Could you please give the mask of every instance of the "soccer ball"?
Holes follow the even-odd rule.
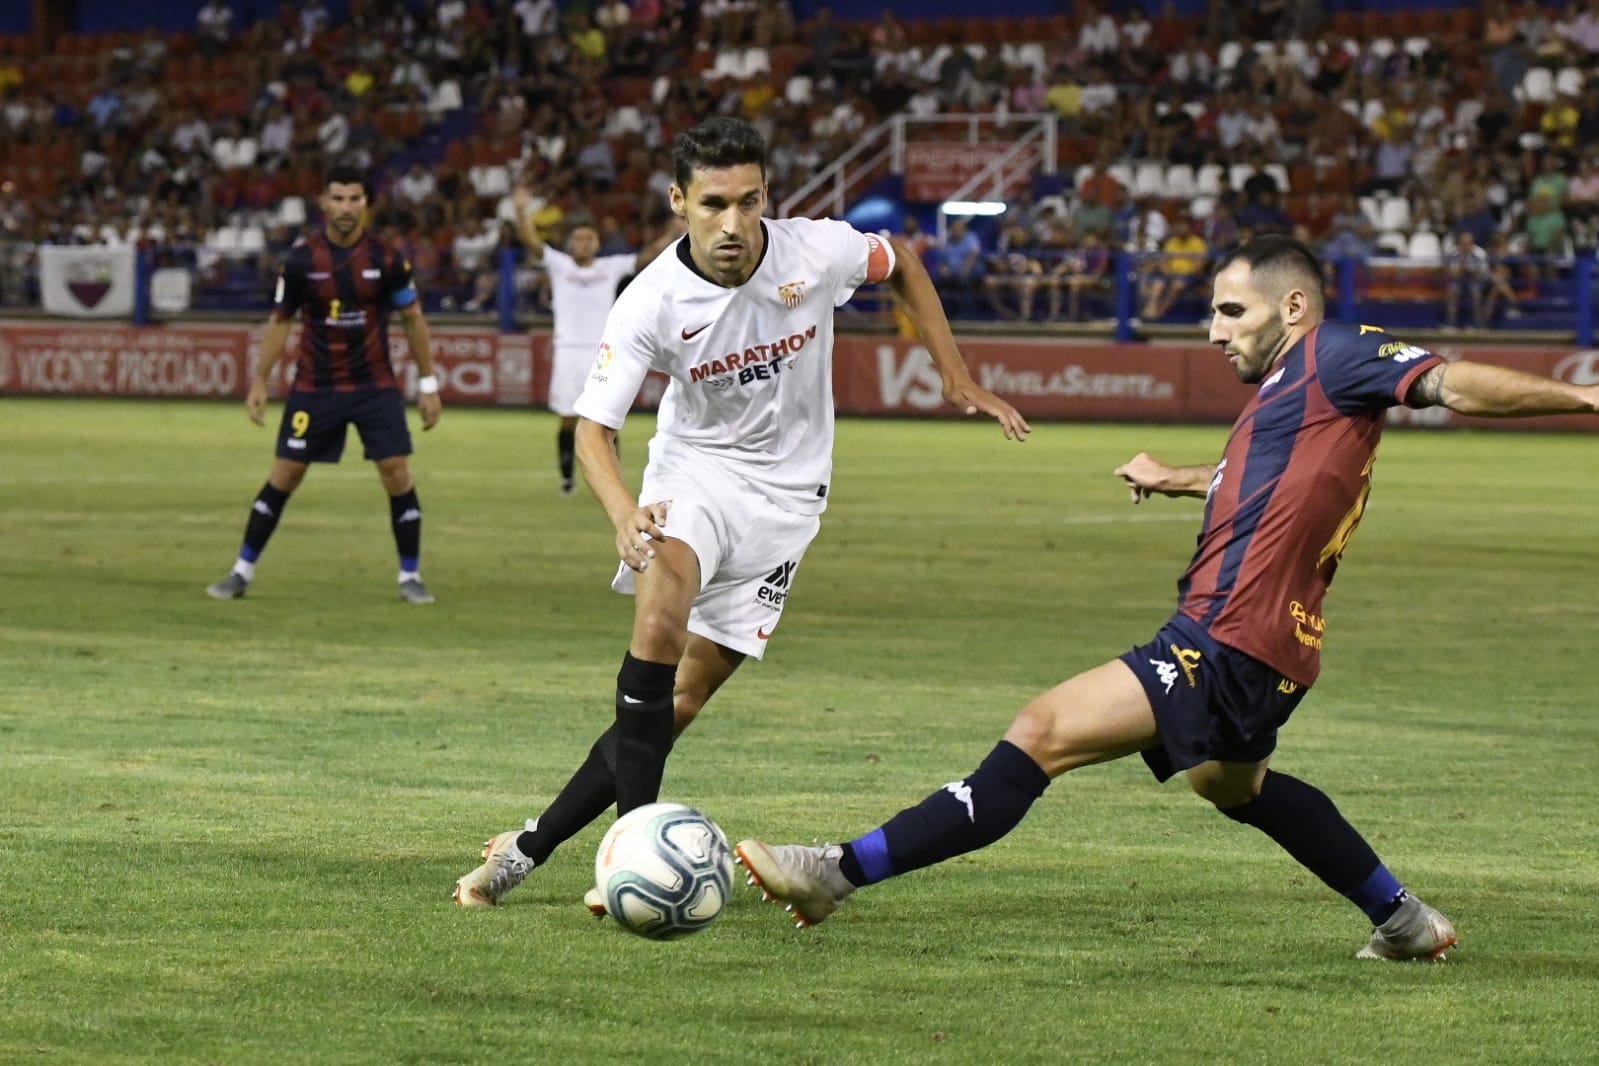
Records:
[[[732,890],[732,855],[727,839],[719,827],[697,809],[674,803],[656,803],[639,807],[618,819],[604,836],[597,853],[595,867],[597,889],[605,900],[606,912],[627,930],[647,938],[661,940],[682,937],[705,928],[721,913]]]

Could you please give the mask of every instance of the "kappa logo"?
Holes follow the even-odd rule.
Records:
[[[691,340],[698,335],[710,327],[713,323],[707,323],[693,330],[684,327],[681,331],[681,338],[685,341]]]
[[[975,824],[975,812],[973,796],[970,786],[963,780],[948,783],[943,790],[949,792],[954,798],[965,806],[969,821]]]
[[[756,602],[769,610],[780,612],[788,594],[794,573],[797,566],[797,561],[790,561],[778,566],[764,577],[756,597]]]
[[[1170,695],[1178,677],[1178,668],[1171,663],[1163,660],[1149,659],[1150,664],[1155,668],[1159,680],[1164,686],[1165,693]]]
[[[801,280],[779,285],[778,290],[779,297],[786,307],[793,309],[799,306],[804,297],[806,281]]]

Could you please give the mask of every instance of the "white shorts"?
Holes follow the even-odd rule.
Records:
[[[640,503],[668,502],[668,518],[662,528],[669,538],[682,540],[693,549],[700,563],[701,588],[690,609],[689,632],[760,660],[781,616],[799,564],[820,527],[820,516],[786,512],[746,485],[700,466],[693,470],[652,462],[645,471]],[[611,588],[625,594],[634,594],[636,573],[621,563]]]
[[[562,417],[575,417],[575,403],[581,394],[594,364],[596,352],[598,345],[583,345],[561,344],[552,346],[552,358],[549,384],[548,403],[550,410]]]

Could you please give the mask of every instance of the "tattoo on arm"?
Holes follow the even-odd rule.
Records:
[[[1416,408],[1425,408],[1443,404],[1443,391],[1444,375],[1447,368],[1447,364],[1440,364],[1426,371],[1412,383],[1406,397],[1407,405]]]

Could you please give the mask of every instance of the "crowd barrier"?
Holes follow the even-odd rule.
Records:
[[[977,382],[1015,405],[1029,419],[1162,422],[1230,422],[1250,399],[1251,388],[1238,382],[1227,360],[1214,347],[1199,343],[1147,344],[963,336],[960,347]],[[258,330],[248,325],[184,325],[140,327],[0,321],[0,394],[236,399],[244,397],[258,358]],[[549,333],[502,333],[488,329],[439,327],[433,330],[435,364],[445,404],[535,407],[546,403],[550,353]],[[835,403],[840,414],[880,416],[948,416],[956,413],[942,402],[939,378],[925,349],[914,341],[880,336],[840,336],[835,351]],[[1526,370],[1579,384],[1599,384],[1599,350],[1552,346],[1447,344],[1431,346],[1440,354]],[[1578,415],[1509,421],[1465,418],[1444,409],[1395,409],[1389,415],[1394,423],[1435,428],[1469,426],[1599,431],[1599,420]],[[394,361],[406,391],[414,393],[417,372],[397,329],[392,339]],[[640,392],[639,409],[654,408],[667,379],[653,374]],[[271,380],[273,396],[280,396],[284,387],[281,367]]]

